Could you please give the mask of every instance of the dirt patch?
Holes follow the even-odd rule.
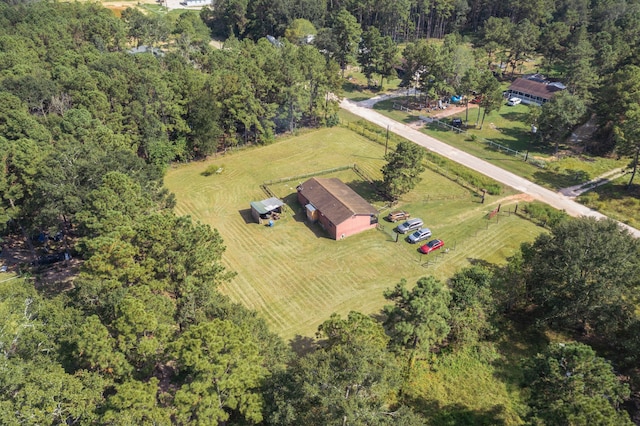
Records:
[[[535,201],[535,198],[528,194],[522,193],[518,194],[517,194],[510,196],[494,201],[492,204],[500,203],[498,204],[511,204],[519,202],[531,202]]]
[[[57,291],[62,291],[71,288],[73,279],[79,272],[82,260],[73,258],[57,262],[44,266],[33,266],[32,263],[35,259],[33,253],[22,238],[11,237],[4,240],[0,254],[0,264],[6,266],[9,271],[19,275],[28,272],[35,278],[36,286],[41,288],[45,287]],[[42,256],[46,254],[62,252],[65,251],[59,242],[57,246],[51,246],[49,250],[45,250],[43,246],[35,244],[34,250],[36,256]]]
[[[466,106],[462,105],[449,105],[446,109],[442,110],[438,110],[431,115],[434,118],[440,118],[447,117],[463,113],[466,110]],[[471,104],[469,106],[469,110],[479,107],[477,105]]]

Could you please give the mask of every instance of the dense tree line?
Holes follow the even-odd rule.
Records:
[[[78,215],[85,231],[80,244],[86,260],[71,290],[36,289],[28,280],[14,280],[0,288],[0,418],[3,424],[37,423],[110,424],[209,424],[213,421],[232,424],[313,425],[339,424],[396,425],[448,424],[459,419],[456,409],[428,416],[418,401],[407,396],[412,375],[444,355],[470,349],[478,351],[499,341],[512,320],[538,331],[551,329],[583,342],[593,341],[605,352],[614,353],[615,367],[584,342],[551,343],[520,363],[523,393],[529,408],[522,418],[533,424],[632,424],[621,404],[630,397],[629,384],[619,378],[620,370],[631,371],[637,364],[638,319],[633,307],[636,300],[638,267],[638,242],[611,222],[599,222],[592,219],[572,219],[559,222],[550,235],[542,235],[504,266],[473,266],[458,272],[447,283],[428,276],[409,286],[404,280],[384,293],[388,302],[378,319],[352,311],[345,319],[335,314],[321,325],[306,354],[293,355],[281,339],[269,332],[260,318],[217,293],[216,287],[233,276],[219,264],[224,248],[217,232],[174,215],[164,199],[142,191],[140,185],[122,173],[110,171],[90,197],[90,203]],[[501,424],[505,421],[499,413],[483,414],[484,424]]]
[[[611,5],[605,2],[594,4],[583,2],[553,2],[549,1],[527,2],[521,0],[506,2],[491,0],[454,1],[450,0],[439,0],[428,2],[413,0],[403,0],[392,2],[381,0],[324,0],[320,1],[302,0],[253,1],[237,0],[216,0],[206,14],[214,23],[215,28],[224,35],[248,36],[257,39],[269,34],[277,37],[282,36],[291,22],[297,19],[306,19],[318,29],[333,27],[333,21],[341,10],[346,10],[357,19],[363,28],[376,27],[385,35],[391,36],[396,40],[409,40],[421,38],[441,38],[446,34],[454,32],[473,32],[479,30],[490,17],[507,18],[514,22],[530,21],[534,25],[544,24],[559,17],[575,24],[587,19],[591,7],[601,16],[612,16],[610,8],[623,9],[625,4]]]
[[[501,105],[501,90],[487,73],[510,78],[521,72],[525,63],[536,57],[542,57],[542,65],[537,69],[563,81],[568,93],[548,103],[533,124],[538,128],[537,142],[557,148],[576,125],[586,121],[594,111],[599,119],[600,135],[586,148],[593,154],[610,153],[615,147],[620,155],[630,156],[635,171],[638,163],[638,151],[633,123],[638,123],[633,102],[625,96],[620,85],[611,90],[619,80],[622,67],[637,80],[635,68],[640,53],[639,14],[635,0],[617,2],[543,1],[531,2],[519,1],[501,2],[489,0],[458,1],[440,0],[429,2],[406,0],[392,2],[375,0],[331,1],[314,2],[286,0],[271,1],[217,0],[213,7],[202,11],[203,20],[219,35],[257,40],[268,35],[282,37],[301,43],[303,33],[314,37],[313,43],[328,56],[336,60],[343,70],[349,65],[360,65],[371,86],[373,74],[380,75],[380,82],[394,75],[394,66],[400,66],[393,42],[408,42],[402,64],[403,84],[417,87],[429,100],[473,92],[483,100],[476,123],[482,127],[482,118]],[[475,46],[473,56],[462,46],[460,35]],[[423,41],[431,38],[445,40],[445,44]]]
[[[257,42],[229,40],[221,50],[209,47],[209,30],[195,14],[182,14],[173,27],[157,18],[126,10],[121,20],[97,4],[39,3],[16,6],[0,3],[0,156],[3,167],[0,182],[2,224],[13,218],[28,230],[59,226],[61,219],[68,227],[91,190],[96,189],[106,171],[120,170],[135,178],[144,186],[159,182],[161,167],[173,160],[198,158],[243,143],[270,143],[277,132],[290,131],[300,126],[315,126],[335,119],[337,101],[327,93],[340,90],[336,63],[328,60],[311,46],[299,46],[287,43],[275,46],[264,39]],[[127,49],[142,43],[162,48],[161,54],[132,54]]]

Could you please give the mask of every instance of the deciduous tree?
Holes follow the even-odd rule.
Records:
[[[535,423],[553,424],[626,425],[632,425],[628,415],[619,405],[630,396],[628,386],[620,382],[609,363],[594,352],[589,346],[578,343],[552,343],[546,350],[527,362],[525,366],[525,381],[530,393],[529,404],[532,410],[531,421]]]
[[[450,322],[451,326],[451,337],[460,345],[473,344],[486,337],[492,330],[491,320],[495,310],[491,287],[493,278],[492,272],[481,266],[473,266],[457,273],[449,280],[448,284],[451,291],[451,301],[449,307],[451,314]]]
[[[337,424],[380,425],[395,424],[394,412],[389,404],[402,383],[397,362],[392,354],[387,351],[388,339],[380,323],[368,316],[352,311],[346,320],[335,314],[319,327],[320,348],[314,352],[295,360],[287,372],[275,379],[271,388],[270,404],[274,406],[269,420],[271,424],[289,425],[304,424]]]
[[[558,152],[560,141],[566,137],[571,131],[584,117],[587,111],[586,106],[583,100],[567,91],[563,91],[558,93],[548,102],[543,105],[539,119],[539,130],[542,140],[548,142],[554,142],[555,146],[555,152]]]
[[[557,327],[579,328],[586,332],[593,332],[606,335],[620,329],[634,316],[637,289],[640,282],[639,242],[612,220],[597,220],[593,218],[581,218],[563,221],[552,228],[552,233],[540,235],[532,245],[523,245],[523,275],[531,300],[536,308],[535,315],[541,323]]]

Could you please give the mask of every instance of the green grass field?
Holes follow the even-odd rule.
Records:
[[[612,218],[623,222],[631,226],[636,227],[640,226],[640,188],[638,176],[635,177],[633,185],[627,189],[627,185],[631,176],[627,174],[611,182],[596,188],[580,196],[578,200],[582,203]]]
[[[432,364],[422,361],[417,364],[407,390],[407,397],[413,400],[417,409],[433,420],[431,424],[438,425],[515,425],[523,424],[522,418],[526,408],[518,385],[520,377],[512,377],[514,371],[519,371],[503,356],[495,350],[495,344],[485,343],[475,348],[468,348],[442,354],[434,358]]]
[[[393,239],[392,224],[381,221],[385,230],[371,230],[341,241],[330,240],[317,225],[307,225],[298,214],[288,214],[271,228],[253,223],[249,208],[250,201],[268,198],[259,185],[266,180],[298,175],[354,163],[375,179],[379,179],[384,147],[371,142],[346,129],[340,127],[320,130],[278,141],[272,145],[235,151],[221,157],[174,167],[166,175],[165,184],[177,197],[177,214],[186,214],[219,230],[228,248],[223,258],[226,266],[237,273],[233,281],[220,289],[234,300],[262,313],[272,329],[287,339],[297,335],[312,336],[319,325],[334,312],[345,314],[352,310],[376,314],[385,303],[381,292],[405,278],[411,283],[429,273],[443,280],[460,268],[476,260],[500,262],[519,248],[520,243],[534,239],[542,230],[529,222],[507,213],[509,204],[517,201],[507,193],[503,200],[488,198],[484,205],[458,185],[433,172],[426,171],[418,188],[406,196],[399,206],[422,218],[432,230],[435,237],[444,239],[451,251],[421,256],[414,245]],[[270,186],[295,212],[300,208],[294,200],[297,180]],[[331,175],[341,178],[364,196],[373,194],[370,185],[348,170]],[[484,217],[500,202],[505,214],[488,222]],[[213,164],[222,169],[221,173],[205,177],[200,173]],[[382,208],[383,202],[374,196],[369,200],[377,207]]]

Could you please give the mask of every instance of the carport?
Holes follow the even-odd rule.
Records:
[[[271,220],[275,220],[279,219],[282,212],[283,201],[274,197],[273,197],[260,201],[254,201],[250,203],[252,216],[256,221],[257,223],[261,224],[265,221]]]

